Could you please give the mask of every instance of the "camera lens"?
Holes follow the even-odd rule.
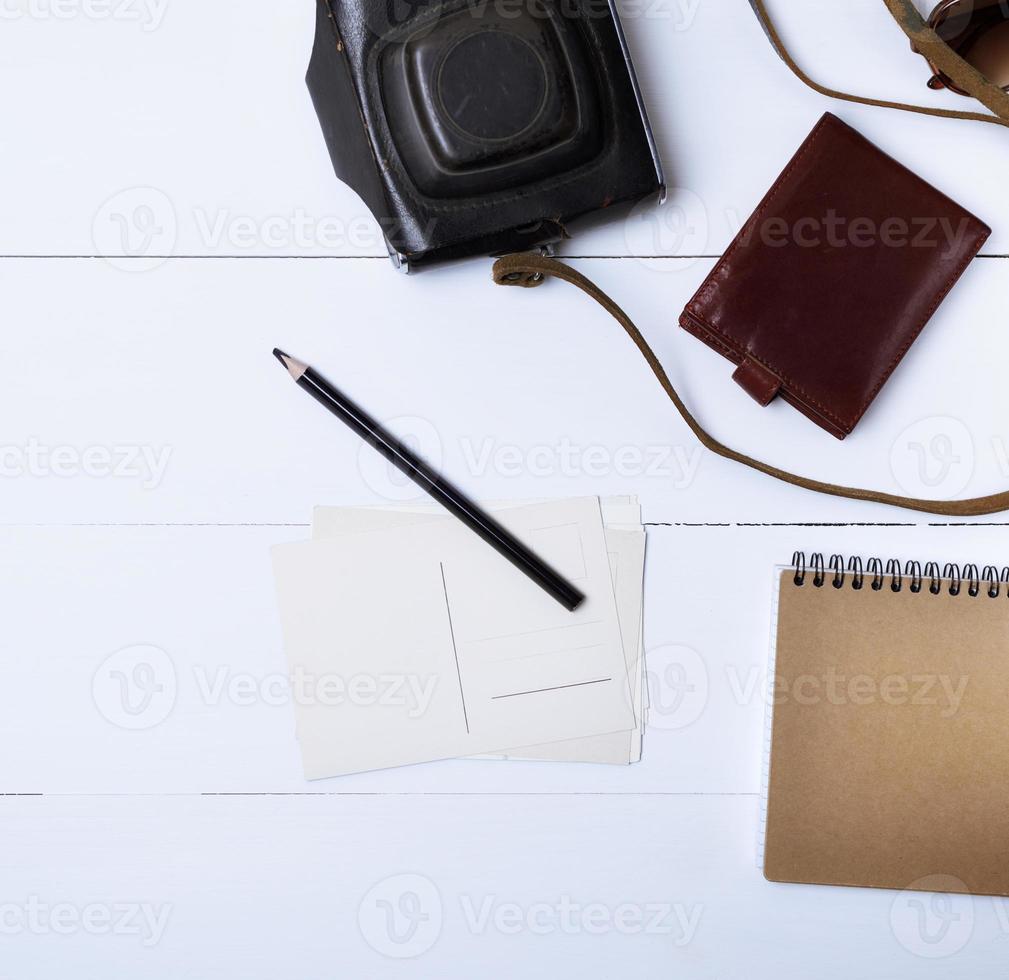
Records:
[[[384,42],[379,74],[390,131],[403,164],[419,191],[432,198],[463,197],[508,190],[534,180],[543,181],[588,162],[599,152],[602,133],[599,93],[585,39],[577,23],[563,16],[552,0],[526,0],[516,18],[498,4],[476,0],[452,0],[456,8],[439,16],[434,30],[424,23],[416,33],[406,33],[401,43]]]
[[[484,30],[463,37],[446,52],[439,69],[437,88],[441,108],[448,121],[469,137],[485,141],[507,140],[516,137],[535,123],[543,111],[548,91],[548,79],[542,59],[530,43],[520,36],[500,30]]]

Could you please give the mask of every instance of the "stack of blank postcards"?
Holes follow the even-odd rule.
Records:
[[[645,534],[636,498],[587,498],[491,506],[497,518],[588,597],[574,614],[566,610],[460,522],[433,506],[316,509],[312,541],[276,546],[273,557],[286,654],[299,697],[295,699],[297,729],[306,777],[314,779],[458,757],[474,757],[628,765],[640,761],[647,702],[642,634]]]

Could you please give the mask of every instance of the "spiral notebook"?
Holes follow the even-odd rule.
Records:
[[[945,565],[833,559],[796,557],[791,568],[778,570],[776,614],[772,628],[772,660],[763,839],[763,871],[770,881],[1009,895],[1009,570]]]

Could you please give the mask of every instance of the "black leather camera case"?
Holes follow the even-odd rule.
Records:
[[[567,237],[571,223],[602,210],[631,204],[663,192],[662,174],[616,14],[606,0],[318,0],[317,37],[307,80],[338,176],[357,191],[381,225],[394,259],[410,271],[438,261],[479,254],[498,254],[546,245]]]

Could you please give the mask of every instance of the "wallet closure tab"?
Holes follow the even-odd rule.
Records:
[[[746,357],[734,373],[733,378],[748,394],[762,406],[767,406],[778,394],[782,385],[781,379],[761,364],[751,358]]]

